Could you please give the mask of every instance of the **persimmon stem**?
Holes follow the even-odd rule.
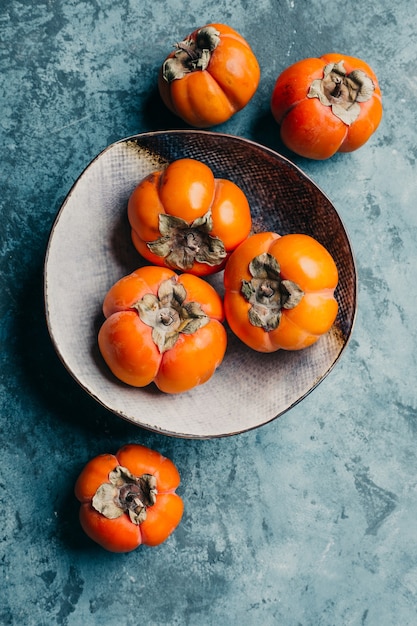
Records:
[[[165,61],[162,68],[162,75],[164,80],[169,83],[175,80],[180,79],[191,72],[200,70],[203,71],[207,68],[211,58],[211,54],[216,48],[220,40],[220,33],[213,26],[206,26],[199,30],[195,39],[187,39],[181,42],[175,44],[176,52]]]
[[[339,82],[338,81],[335,85],[335,86],[332,93],[332,97],[337,98],[340,96],[341,92],[341,83]]]
[[[92,507],[108,519],[115,519],[126,513],[127,513],[133,523],[139,525],[146,519],[147,513],[147,508],[154,505],[156,501],[157,491],[156,486],[157,484],[155,476],[148,474],[144,474],[140,476],[135,476],[125,467],[118,465],[109,474],[109,482],[101,484],[98,488],[92,500]]]
[[[204,215],[190,223],[178,217],[163,213],[159,214],[159,229],[161,236],[156,240],[147,242],[147,246],[151,252],[163,258],[166,264],[174,269],[185,271],[190,270],[196,262],[212,266],[220,265],[227,255],[224,243],[220,238],[211,234],[213,227],[213,222],[211,209]]]
[[[318,98],[323,105],[331,107],[333,114],[346,124],[350,125],[357,119],[360,113],[360,103],[368,101],[372,96],[375,90],[375,86],[372,80],[363,70],[357,69],[347,73],[344,67],[343,59],[337,63],[330,63],[325,66],[323,72],[323,77],[315,80],[311,83],[308,95],[309,98]]]
[[[185,52],[191,60],[196,61],[199,57],[198,52],[197,52],[190,47],[187,42],[180,42],[175,44],[175,47],[179,50],[181,50]]]
[[[204,326],[209,322],[209,318],[204,312],[199,303],[193,301],[185,303],[187,293],[185,287],[178,281],[178,277],[174,276],[170,279],[164,281],[160,284],[157,295],[150,293],[144,295],[142,299],[134,305],[142,322],[152,328],[152,338],[161,353],[172,348],[179,338],[180,334],[192,334]]]
[[[268,332],[277,328],[281,322],[282,309],[290,309],[295,307],[301,300],[304,294],[298,285],[290,280],[282,279],[278,261],[271,254],[265,253],[253,258],[249,265],[249,271],[252,277],[250,281],[242,280],[241,293],[251,306],[248,312],[248,317],[251,324]]]

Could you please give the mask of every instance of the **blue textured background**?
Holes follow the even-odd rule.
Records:
[[[0,624],[22,626],[134,625],[405,626],[417,624],[417,458],[416,323],[417,157],[417,44],[415,1],[258,0],[255,11],[248,0],[195,0],[186,7],[178,0],[131,1],[4,0],[0,9],[1,249],[1,366],[0,561]],[[44,322],[42,280],[44,253],[53,220],[72,184],[91,159],[113,141],[139,132],[185,127],[161,105],[156,89],[157,70],[174,42],[208,21],[225,21],[248,38],[263,68],[260,88],[247,108],[216,130],[256,140],[291,157],[334,202],[348,230],[358,262],[359,310],[353,337],[339,364],[322,384],[296,408],[263,428],[232,438],[199,441],[172,439],[140,430],[107,413],[78,388],[55,356]],[[384,95],[385,115],[378,131],[361,150],[314,163],[285,153],[269,110],[269,100],[276,77],[289,63],[333,50],[364,58],[377,73]],[[182,524],[164,545],[114,556],[95,546],[80,531],[72,484],[86,461],[95,454],[114,451],[126,441],[138,441],[155,448],[173,459],[181,471],[185,513]]]

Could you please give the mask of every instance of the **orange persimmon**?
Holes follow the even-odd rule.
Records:
[[[319,58],[309,58],[299,61],[288,67],[279,75],[274,87],[271,100],[271,109],[274,117],[280,126],[281,139],[288,148],[297,154],[310,159],[326,159],[338,152],[351,152],[362,146],[377,129],[382,117],[382,96],[376,75],[369,65],[360,59],[336,53],[328,53]]]
[[[186,158],[173,161],[163,170],[156,171],[147,176],[136,186],[128,201],[128,217],[131,228],[132,241],[138,252],[148,261],[154,264],[202,276],[212,274],[221,270],[231,253],[250,233],[252,222],[249,204],[245,194],[236,184],[227,179],[216,179],[210,167],[198,160]]]
[[[224,274],[225,295],[224,300],[226,319],[232,331],[249,347],[260,352],[273,352],[279,349],[298,350],[311,345],[330,329],[337,315],[338,305],[334,297],[334,291],[338,282],[338,272],[332,256],[316,239],[304,234],[290,234],[282,236],[272,232],[263,232],[251,236],[237,248],[228,261]]]
[[[260,69],[259,64],[248,42],[238,33],[227,25],[214,23],[207,25],[194,31],[181,42],[176,44],[175,49],[165,60],[160,70],[158,83],[160,95],[167,108],[190,125],[199,128],[205,128],[223,123],[234,114],[244,108],[253,96],[258,86],[260,78]]]
[[[104,548],[113,552],[127,552],[133,550],[142,544],[155,546],[165,541],[180,523],[183,512],[183,502],[181,497],[175,492],[180,483],[180,476],[175,465],[160,453],[138,444],[126,444],[115,454],[102,454],[90,460],[83,469],[75,483],[75,495],[81,504],[79,515],[82,528],[89,537]]]
[[[227,336],[223,325],[224,315],[222,300],[213,287],[201,278],[185,273],[179,276],[169,269],[157,266],[145,266],[122,278],[113,285],[106,295],[103,304],[103,311],[106,318],[99,331],[98,338],[99,349],[106,363],[115,376],[129,385],[141,388],[154,382],[161,391],[168,393],[181,393],[206,382],[213,374],[222,361],[226,350]]]

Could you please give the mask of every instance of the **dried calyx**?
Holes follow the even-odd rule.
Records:
[[[181,79],[184,75],[197,70],[205,70],[209,63],[211,54],[218,44],[220,40],[220,33],[213,26],[206,26],[199,30],[195,39],[187,39],[179,43],[175,43],[176,53],[165,61],[162,68],[162,74],[165,81],[170,82],[176,79]]]
[[[252,277],[250,281],[242,280],[241,293],[251,305],[248,314],[249,320],[253,326],[257,326],[268,332],[277,328],[280,322],[283,309],[292,309],[299,303],[304,294],[300,287],[292,281],[281,278],[279,262],[273,256],[267,253],[263,253],[253,259],[249,265],[249,270]]]
[[[97,490],[92,500],[92,506],[100,513],[108,519],[115,519],[126,513],[127,513],[133,523],[139,525],[146,519],[147,512],[147,508],[155,504],[157,493],[155,476],[148,474],[144,474],[139,477],[134,476],[128,469],[122,466],[116,466],[114,470],[109,473],[109,483],[103,483]]]
[[[154,241],[146,243],[151,252],[163,258],[170,267],[184,271],[190,270],[195,262],[203,263],[212,266],[219,265],[227,255],[224,244],[221,239],[210,234],[213,228],[213,222],[210,209],[206,214],[190,223],[181,218],[163,213],[159,214],[159,230],[161,237]]]
[[[323,105],[331,107],[333,113],[347,125],[351,124],[358,118],[360,111],[360,103],[368,101],[372,96],[375,90],[375,86],[372,80],[363,70],[357,69],[347,73],[344,67],[344,61],[342,60],[337,63],[330,63],[325,66],[323,72],[323,78],[314,80],[311,85],[308,95],[309,98],[318,98]]]
[[[151,293],[145,294],[141,300],[134,305],[142,321],[152,328],[152,338],[161,353],[173,348],[181,333],[191,335],[210,321],[198,302],[190,302],[184,303],[187,295],[186,290],[182,284],[178,282],[178,278],[175,276],[170,279],[164,281],[160,284],[157,295]]]

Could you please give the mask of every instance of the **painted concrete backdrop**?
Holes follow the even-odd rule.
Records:
[[[259,0],[255,5],[245,0],[144,1],[138,0],[3,0],[0,11],[1,246],[0,529],[0,623],[6,626],[136,626],[253,626],[412,626],[417,624],[417,387],[416,383],[417,219],[417,38],[415,1]],[[347,229],[356,257],[359,287],[357,320],[349,346],[330,375],[299,405],[264,427],[234,437],[200,441],[171,438],[138,429],[103,409],[76,384],[56,356],[44,320],[42,269],[50,228],[64,198],[83,169],[106,145],[135,133],[187,127],[161,104],[156,87],[157,70],[173,44],[197,27],[213,21],[229,23],[249,40],[263,69],[259,89],[246,109],[215,130],[252,139],[284,154],[305,171],[334,203]],[[288,64],[333,50],[365,59],[377,73],[384,94],[384,118],[376,134],[359,151],[320,162],[299,158],[283,148],[268,105],[276,77]],[[181,473],[185,513],[181,525],[165,544],[121,555],[107,553],[82,535],[72,485],[88,458],[103,452],[114,452],[128,440],[147,444],[174,460]]]

